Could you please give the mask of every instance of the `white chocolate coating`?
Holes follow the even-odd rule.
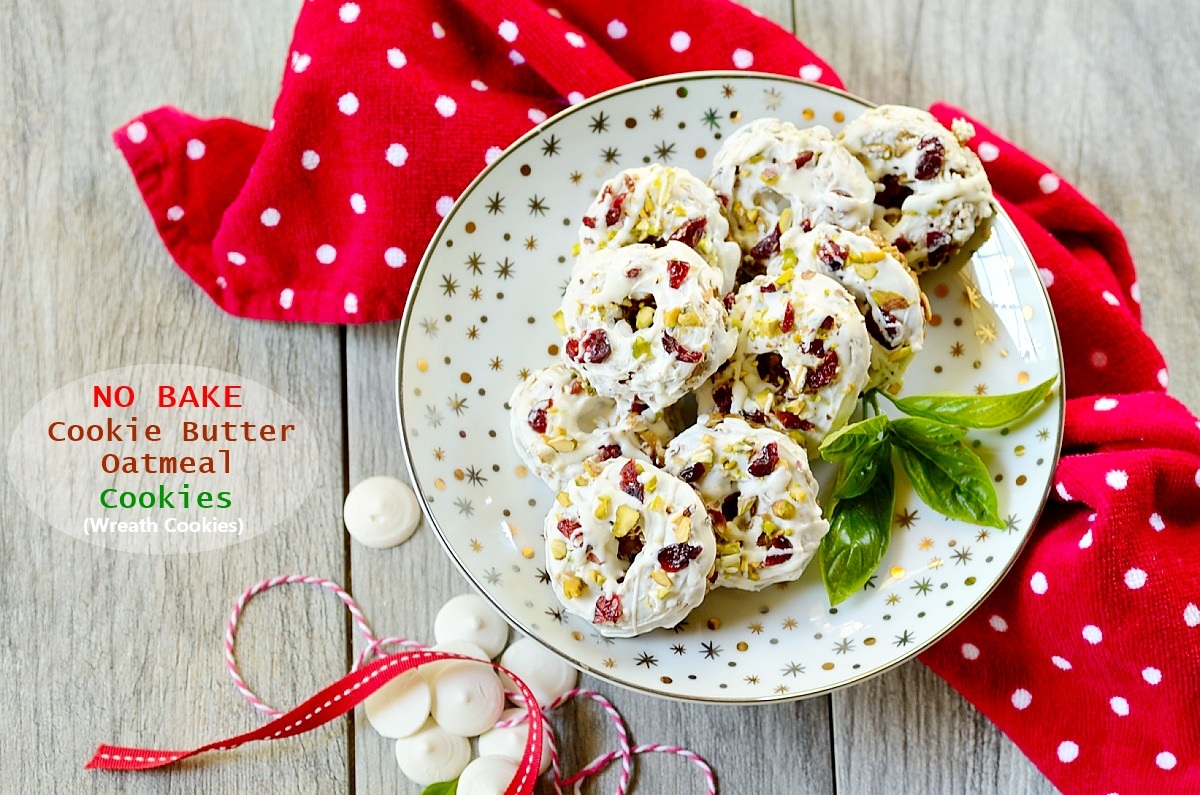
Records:
[[[494,725],[504,708],[503,686],[491,665],[470,661],[455,661],[440,669],[429,684],[433,694],[432,716],[439,726],[451,733],[465,737],[472,737],[483,733]]]
[[[554,592],[566,609],[591,623],[601,634],[611,637],[630,637],[655,629],[677,625],[705,598],[715,555],[715,541],[710,520],[697,493],[676,477],[647,463],[620,457],[586,472],[568,484],[545,519],[546,563]]]
[[[563,356],[568,364],[581,372],[598,392],[627,402],[639,397],[655,413],[669,407],[709,377],[733,352],[737,335],[728,328],[719,274],[705,263],[694,250],[674,240],[661,247],[638,244],[615,249],[611,247],[577,259],[557,319],[565,337]]]
[[[745,254],[756,260],[764,260],[774,253],[770,237],[795,225],[807,228],[826,221],[848,228],[858,228],[870,222],[874,192],[869,178],[854,157],[823,125],[799,129],[791,123],[764,117],[742,127],[728,137],[715,157],[710,183],[725,208],[733,236]]]
[[[456,795],[503,795],[517,772],[518,764],[506,757],[482,755],[469,763],[460,776],[455,791]]]
[[[871,109],[845,126],[838,139],[860,160],[876,189],[872,226],[904,254],[909,264],[918,274],[943,264],[971,238],[980,224],[995,213],[990,182],[976,154],[962,144],[975,134],[970,124],[956,124],[954,133],[946,129],[929,112],[905,106],[885,105]]]
[[[500,659],[500,665],[511,671],[529,687],[541,707],[548,707],[555,700],[574,688],[578,682],[578,671],[562,658],[538,642],[528,638],[523,638],[511,644],[504,652]],[[509,692],[516,689],[508,676],[501,673],[500,677]]]
[[[518,763],[523,759],[529,728],[528,721],[514,726],[502,728],[493,728],[478,737],[478,751],[480,756],[500,756]],[[539,775],[545,772],[550,766],[549,747],[545,732],[543,730],[543,744]],[[502,713],[498,722],[505,722],[526,712],[523,708],[514,707],[507,709]]]
[[[739,414],[754,424],[773,428],[806,445],[811,456],[823,438],[849,421],[859,394],[866,385],[870,355],[870,335],[852,296],[832,278],[810,271],[787,278],[760,276],[739,288],[730,320],[739,331],[738,348],[731,360],[697,394],[700,415]]]
[[[510,400],[510,427],[515,447],[529,469],[554,490],[560,490],[566,482],[582,472],[584,459],[605,460],[616,455],[643,458],[650,461],[660,461],[663,447],[673,436],[673,431],[661,415],[648,410],[640,414],[610,397],[600,395],[576,372],[565,364],[557,363],[533,373],[518,385]]]
[[[395,739],[410,736],[421,728],[430,714],[431,702],[431,691],[422,673],[424,665],[421,670],[408,671],[392,679],[365,700],[364,705],[366,715],[372,727],[382,736]]]
[[[383,548],[395,546],[410,538],[421,522],[421,510],[412,489],[404,482],[393,477],[377,476],[362,480],[349,492],[344,502],[343,515],[345,525],[352,538],[368,547]]]
[[[785,435],[771,429],[753,427],[740,418],[728,417],[710,426],[695,425],[676,438],[668,448],[665,469],[692,485],[702,498],[712,521],[717,540],[717,579],[714,585],[753,591],[798,578],[819,547],[820,541],[829,529],[817,501],[818,485],[810,470],[805,450]]]
[[[442,607],[435,618],[434,631],[435,639],[439,643],[455,640],[465,640],[475,644],[492,659],[505,648],[508,636],[508,625],[498,612],[483,598],[475,594],[465,594],[453,598]]]
[[[403,774],[416,784],[424,786],[457,778],[471,760],[470,742],[466,738],[447,732],[430,718],[419,731],[411,736],[397,740],[395,750],[397,761]]]
[[[902,385],[904,373],[912,359],[923,347],[928,305],[915,276],[905,263],[904,258],[877,233],[865,229],[857,233],[823,223],[806,234],[795,227],[781,237],[781,253],[767,264],[767,276],[776,278],[791,268],[797,272],[814,271],[835,279],[854,297],[866,321],[872,342],[869,388],[881,386],[896,394]]]
[[[741,255],[738,244],[729,238],[729,227],[712,188],[685,169],[653,164],[623,171],[606,181],[584,215],[579,230],[580,253],[597,251],[607,247],[619,247],[644,242],[679,240],[693,247],[706,262],[722,274],[722,291],[732,290]]]

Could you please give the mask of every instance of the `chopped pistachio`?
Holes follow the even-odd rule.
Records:
[[[874,278],[878,273],[877,267],[872,264],[865,262],[858,262],[853,265],[854,269],[861,278],[868,280]]]
[[[691,457],[691,461],[707,464],[712,464],[714,460],[714,453],[712,449],[708,448],[703,448],[694,453]]]
[[[717,554],[722,557],[739,555],[741,550],[741,544],[737,541],[730,542],[717,544]]]
[[[752,165],[761,162],[766,158],[761,152],[750,157],[747,161],[747,163]]]
[[[891,291],[877,290],[871,292],[871,299],[880,309],[890,312],[906,308],[910,305],[909,301],[901,295]]]
[[[783,286],[791,282],[794,277],[794,268],[788,268],[786,267],[774,281],[776,285]]]
[[[586,485],[588,481],[586,475],[581,474],[574,477],[574,485],[581,487]]]
[[[650,354],[651,349],[651,345],[649,341],[641,337],[635,337],[632,346],[632,352],[635,359],[644,358]]]
[[[660,495],[656,495],[651,501],[648,506],[648,509],[653,512],[661,511],[665,505],[664,501]]]
[[[557,494],[556,500],[562,507],[568,507],[573,503],[566,491],[562,491]]]
[[[806,502],[808,498],[807,492],[797,483],[793,483],[788,492],[792,499],[800,503]]]
[[[590,578],[599,586],[603,586],[607,578],[597,569],[592,569],[589,573]]]
[[[654,308],[650,306],[643,306],[638,311],[636,318],[636,328],[640,330],[648,327],[653,324],[654,316]]]
[[[608,516],[610,509],[610,501],[608,497],[603,495],[598,497],[597,502],[594,508],[593,514],[596,519],[604,519]]]
[[[567,334],[563,311],[560,309],[554,313],[553,318],[555,324],[560,334],[564,336]]]
[[[578,256],[580,252],[580,245],[577,241],[577,243],[573,244],[572,251],[573,256]]]
[[[679,544],[689,540],[691,535],[691,517],[681,513],[675,523],[674,532],[675,539]]]
[[[774,521],[768,518],[763,521],[763,531],[769,534],[775,533],[778,528]]]
[[[790,501],[780,499],[774,502],[771,507],[774,515],[779,518],[785,520],[793,518],[796,512],[795,506]]]
[[[697,312],[690,308],[686,308],[679,314],[678,323],[681,326],[687,326],[694,327],[704,325],[704,322]]]
[[[552,557],[557,560],[563,560],[566,556],[567,550],[567,546],[565,541],[561,539],[555,539],[550,542],[550,549]]]
[[[766,411],[770,405],[772,400],[773,394],[770,389],[762,389],[755,397],[755,401],[761,410]]]
[[[798,258],[794,250],[789,247],[782,252],[782,265],[784,270],[792,270],[798,263]]]
[[[651,579],[663,587],[670,587],[672,583],[671,579],[665,571],[659,570],[651,571]]]
[[[781,233],[786,231],[791,227],[793,219],[793,212],[791,207],[786,207],[780,215],[779,226]]]
[[[649,479],[645,482],[644,487],[647,492],[654,492],[657,487],[657,476],[655,475]]]
[[[553,450],[564,453],[574,451],[577,446],[577,442],[573,439],[564,436],[550,439],[547,443]]]
[[[676,307],[665,309],[664,316],[664,325],[669,328],[672,328],[679,324],[680,309]]]
[[[741,561],[740,554],[733,554],[729,555],[723,556],[718,560],[718,565],[723,569],[737,569]]]
[[[641,513],[636,509],[626,505],[621,505],[617,507],[615,519],[611,534],[618,539],[629,534],[641,521]]]
[[[594,477],[598,476],[602,469],[601,465],[589,458],[584,460],[584,467],[588,474]]]
[[[671,592],[671,588],[667,587],[657,589],[656,595],[659,600],[665,599]]]
[[[563,593],[566,598],[571,599],[581,596],[587,588],[586,583],[579,577],[569,575],[563,578],[562,583]]]

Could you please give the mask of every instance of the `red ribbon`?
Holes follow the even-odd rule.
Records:
[[[108,770],[146,770],[164,767],[184,759],[213,750],[231,750],[249,742],[279,739],[305,733],[347,713],[393,678],[400,674],[440,660],[475,660],[458,654],[429,651],[410,651],[385,656],[347,675],[289,711],[255,730],[186,751],[152,750],[101,744],[85,768]],[[516,774],[505,791],[505,795],[533,795],[542,755],[543,717],[534,695],[520,679],[496,663],[488,661],[488,665],[510,677],[524,698],[528,709],[529,728],[524,753]]]

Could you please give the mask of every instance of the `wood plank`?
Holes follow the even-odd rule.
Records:
[[[338,330],[234,321],[218,309],[169,261],[122,161],[108,140],[108,131],[140,111],[168,101],[202,114],[225,114],[266,122],[275,92],[295,3],[288,0],[217,4],[173,2],[140,4],[101,2],[15,3],[0,18],[8,78],[0,98],[0,156],[6,164],[0,240],[4,254],[0,328],[9,346],[0,415],[5,438],[37,398],[85,374],[130,363],[179,362],[224,368],[268,385],[290,399],[317,427],[326,458],[310,500],[276,530],[222,551],[166,558],[108,552],[57,533],[26,509],[7,479],[0,480],[0,577],[9,595],[0,616],[0,696],[7,728],[0,736],[0,790],[7,792],[248,792],[345,791],[349,776],[348,720],[297,740],[241,752],[217,765],[202,762],[151,775],[86,772],[81,768],[100,740],[182,748],[256,726],[261,720],[236,695],[223,669],[221,641],[232,600],[253,580],[298,569],[341,578],[345,557],[337,518],[343,482]],[[289,705],[337,675],[345,667],[346,628],[340,604],[323,594],[294,593],[266,596],[248,610],[240,647],[245,673],[270,701]],[[262,483],[268,494],[286,484]]]

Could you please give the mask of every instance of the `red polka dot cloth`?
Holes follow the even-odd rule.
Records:
[[[253,318],[345,323],[399,318],[417,259],[458,192],[513,139],[567,105],[614,86],[656,74],[714,68],[752,68],[841,85],[831,69],[787,32],[727,0],[589,3],[565,0],[552,10],[528,0],[353,2],[312,0],[299,17],[270,131],[226,119],[202,120],[167,107],[143,115],[114,133],[169,250],[182,268],[227,312]],[[976,122],[978,134],[971,142],[1040,267],[1062,329],[1068,394],[1065,446],[1052,499],[1020,560],[992,597],[922,659],[997,723],[1064,793],[1200,792],[1200,493],[1200,429],[1189,411],[1166,395],[1167,375],[1161,356],[1141,328],[1136,274],[1122,235],[1112,222],[1058,176]],[[951,107],[933,107],[945,125],[965,114]]]

